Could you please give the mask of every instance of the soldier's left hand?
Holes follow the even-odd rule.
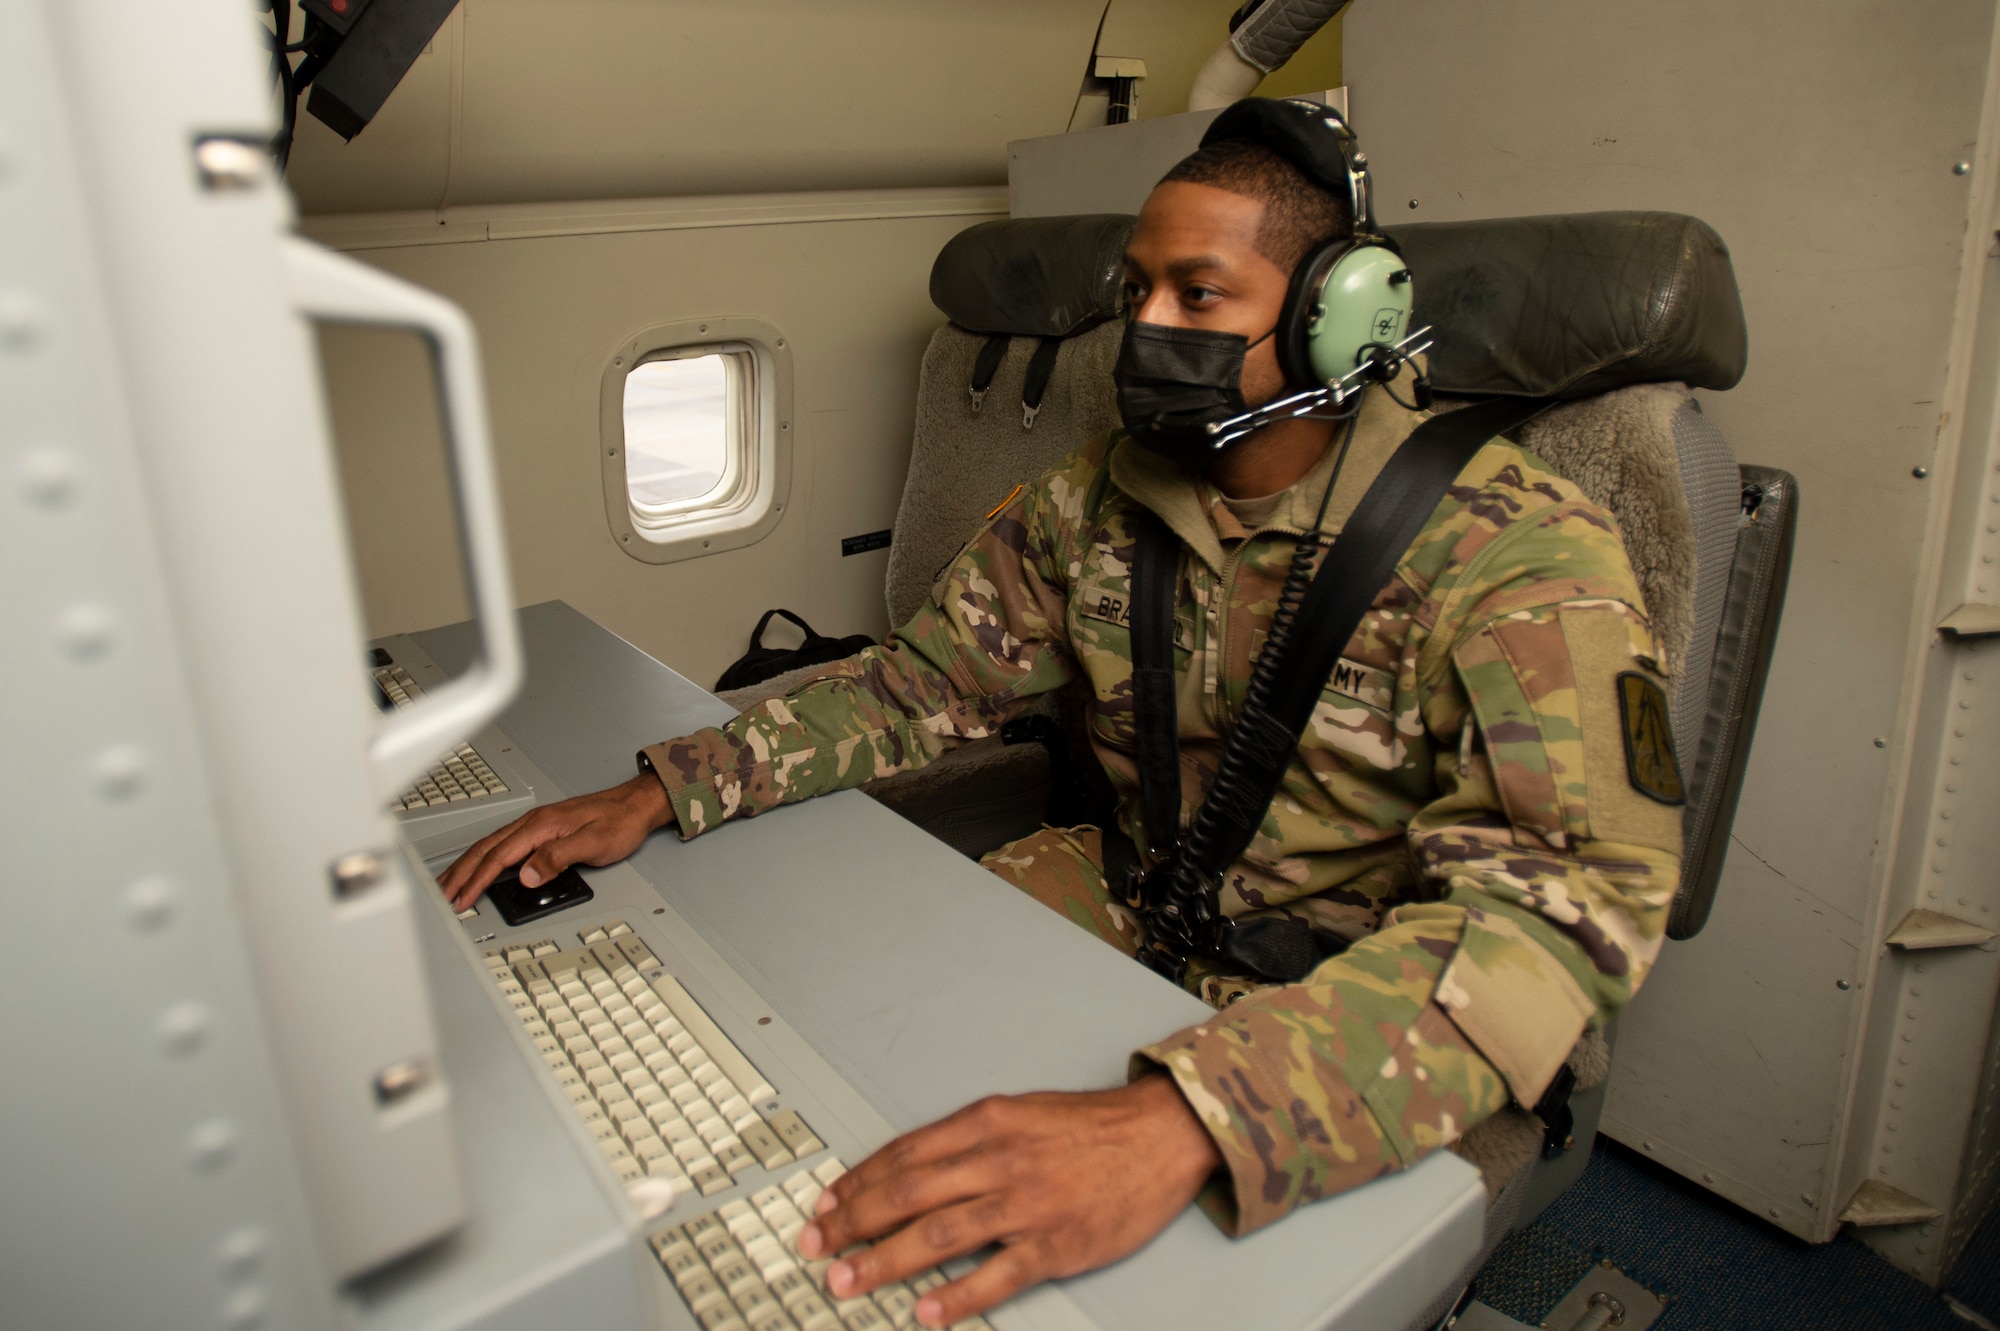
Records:
[[[1157,1073],[1114,1091],[991,1097],[888,1144],[824,1191],[816,1219],[800,1234],[800,1249],[808,1258],[830,1255],[862,1242],[874,1246],[836,1261],[827,1273],[828,1287],[836,1298],[852,1298],[994,1243],[1001,1249],[968,1275],[922,1295],[915,1314],[922,1324],[941,1328],[975,1315],[1044,1280],[1069,1276],[1114,1262],[1143,1246],[1186,1207],[1221,1162],[1213,1143],[1169,1077]]]

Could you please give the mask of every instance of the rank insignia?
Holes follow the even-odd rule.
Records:
[[[1624,672],[1617,677],[1624,750],[1629,782],[1636,790],[1659,803],[1678,806],[1686,803],[1686,791],[1676,758],[1670,716],[1665,692],[1657,681],[1639,672]]]

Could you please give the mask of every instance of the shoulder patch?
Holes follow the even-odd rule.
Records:
[[[1675,755],[1669,710],[1664,690],[1655,679],[1634,670],[1617,675],[1622,734],[1628,779],[1633,788],[1659,803],[1678,806],[1686,803],[1686,793]]]

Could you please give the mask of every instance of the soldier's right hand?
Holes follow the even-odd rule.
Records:
[[[541,807],[473,844],[437,881],[456,910],[470,908],[505,869],[519,862],[521,882],[532,889],[574,864],[604,866],[629,857],[653,831],[675,821],[672,806],[658,777],[642,772],[631,780],[610,789]]]

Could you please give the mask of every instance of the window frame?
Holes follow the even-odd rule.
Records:
[[[789,492],[792,434],[792,368],[789,341],[776,327],[760,319],[732,316],[675,321],[650,327],[628,339],[612,353],[602,375],[600,401],[600,456],[607,522],[620,549],[641,562],[664,564],[748,546],[768,535],[781,519]],[[626,471],[624,409],[626,377],[648,361],[688,358],[706,353],[732,357],[727,370],[732,411],[742,423],[741,444],[727,439],[724,476],[717,486],[703,495],[658,506],[638,504],[631,495]]]

